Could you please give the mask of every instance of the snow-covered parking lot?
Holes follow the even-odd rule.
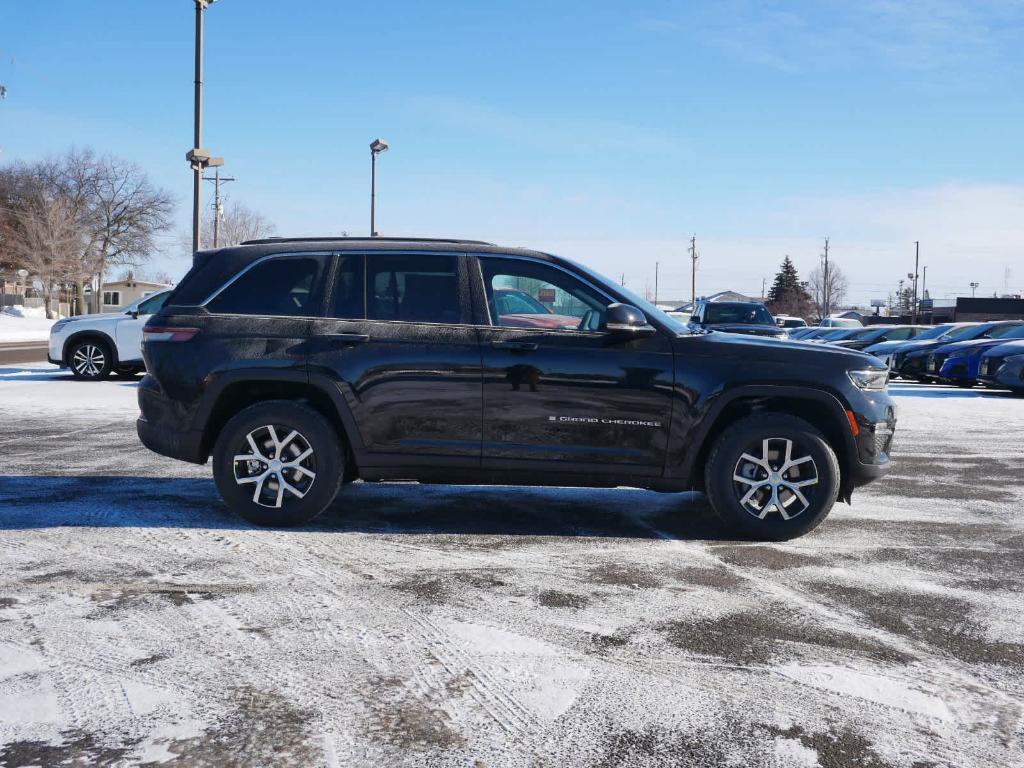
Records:
[[[990,393],[895,384],[900,410],[895,473],[838,508],[818,530],[798,541],[772,546],[730,542],[699,497],[642,492],[356,484],[311,528],[293,531],[259,531],[225,513],[206,468],[184,465],[146,452],[134,437],[135,384],[118,381],[79,383],[47,366],[0,367],[0,765],[379,766],[661,765],[714,766],[1008,766],[1024,764],[1024,576],[1024,401]]]

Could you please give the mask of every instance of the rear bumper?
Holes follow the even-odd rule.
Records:
[[[140,416],[136,423],[137,433],[144,446],[156,453],[183,461],[200,464],[205,464],[208,457],[202,450],[202,433],[191,431],[180,432],[158,427]]]
[[[203,430],[181,429],[181,425],[191,423],[175,409],[174,403],[167,398],[153,378],[147,375],[139,384],[138,398],[141,414],[136,423],[138,436],[145,447],[159,454],[191,463],[204,464],[209,456],[203,447]]]

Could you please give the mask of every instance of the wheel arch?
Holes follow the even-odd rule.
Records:
[[[732,424],[753,413],[781,413],[802,419],[821,431],[836,453],[841,472],[839,499],[849,502],[852,492],[852,462],[856,461],[857,452],[847,415],[847,409],[836,395],[828,391],[801,387],[754,386],[741,388],[719,396],[719,400],[710,408],[704,419],[705,425],[694,442],[696,449],[689,454],[685,462],[685,471],[695,485],[702,485],[705,467],[712,448],[719,435]]]
[[[339,408],[338,400],[320,382],[312,383],[304,372],[292,371],[246,371],[242,376],[229,376],[218,379],[207,391],[206,406],[198,413],[198,421],[202,426],[201,453],[209,455],[220,432],[228,421],[243,409],[260,402],[275,400],[291,400],[305,403],[324,416],[335,429],[352,464],[350,471],[357,472],[360,454],[358,436],[346,405]]]
[[[103,342],[109,349],[112,359],[112,369],[119,365],[119,360],[116,342],[110,335],[100,330],[94,329],[86,329],[71,334],[65,341],[63,345],[61,359],[62,365],[69,366],[69,351],[79,342],[91,339]]]

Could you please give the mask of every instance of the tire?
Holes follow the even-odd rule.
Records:
[[[82,380],[98,381],[108,378],[113,369],[113,354],[110,344],[98,338],[90,337],[76,342],[68,351],[67,360],[70,369],[75,378]]]
[[[326,509],[338,493],[347,464],[346,456],[337,432],[321,413],[303,404],[282,400],[271,400],[249,406],[231,418],[219,433],[213,450],[213,470],[215,482],[222,499],[231,510],[246,520],[259,526],[290,527],[306,524]],[[235,461],[237,456],[254,455],[254,447],[260,451],[260,459]],[[278,464],[282,452],[286,460],[283,467]]]
[[[840,483],[840,467],[835,453],[821,432],[804,420],[787,414],[766,413],[749,416],[729,426],[714,444],[705,467],[705,488],[713,509],[726,525],[744,537],[764,541],[782,541],[798,537],[812,530],[826,518],[837,499]],[[788,440],[793,463],[788,470],[777,461],[784,458]],[[763,460],[765,440],[768,445],[768,455],[764,467],[748,458]],[[772,486],[769,467],[777,472],[778,485]],[[737,476],[745,478],[741,482],[733,479]]]

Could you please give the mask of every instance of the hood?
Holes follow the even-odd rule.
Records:
[[[1008,341],[1002,340],[1002,343],[992,346],[985,350],[984,354],[987,355],[1003,357],[1014,355],[1024,355],[1024,340],[1018,340]]]
[[[759,336],[766,336],[776,338],[784,338],[789,335],[782,329],[775,325],[757,324],[733,323],[712,323],[705,326],[708,329],[727,333],[752,335]]]
[[[118,312],[99,313],[79,315],[68,318],[71,322],[86,321],[94,322],[101,321],[115,321],[131,317],[122,311],[116,311]]]
[[[998,346],[1009,343],[1004,339],[979,339],[981,340],[965,341],[956,342],[940,346],[936,351],[949,355],[969,350],[976,350],[981,351],[987,348]]]
[[[804,361],[819,360],[824,364],[845,362],[851,365],[874,368],[885,368],[879,360],[862,352],[829,345],[819,345],[795,341],[729,333],[713,332],[703,334],[686,335],[677,337],[676,344],[687,344],[687,352],[693,352],[692,339],[699,338],[709,345],[704,354],[737,357],[752,360],[786,362],[798,358]]]

